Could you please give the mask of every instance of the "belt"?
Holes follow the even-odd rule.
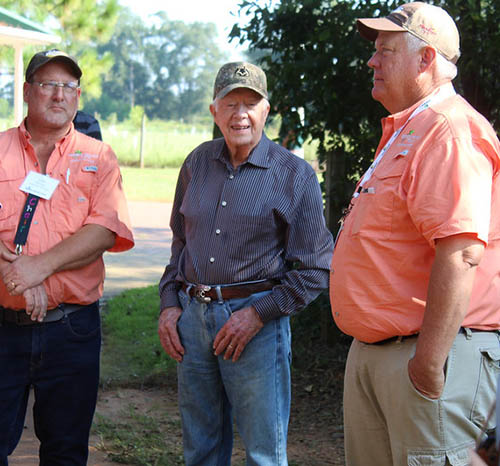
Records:
[[[41,324],[60,321],[65,316],[84,308],[85,306],[77,304],[68,304],[62,303],[55,308],[47,311],[47,313],[42,322],[34,321],[32,320],[30,315],[27,314],[25,310],[16,310],[0,307],[0,325],[7,323],[22,326]]]
[[[196,298],[199,301],[203,303],[209,303],[213,300],[220,301],[241,298],[245,298],[255,293],[270,290],[279,282],[272,280],[264,280],[259,282],[254,282],[224,285],[213,285],[213,286],[198,284],[192,284],[182,283],[182,290],[185,291],[188,296]]]
[[[418,336],[418,333],[415,334],[402,336],[395,336],[379,341],[370,343],[368,344],[375,345],[383,345],[387,343],[394,342],[401,342],[404,340]],[[473,333],[478,332],[495,332],[499,333],[499,330],[483,330],[471,328],[460,327],[458,333],[466,334],[469,332]]]

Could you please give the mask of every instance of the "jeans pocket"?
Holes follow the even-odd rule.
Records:
[[[480,348],[481,358],[479,377],[477,384],[477,388],[472,407],[471,414],[471,419],[475,424],[481,428],[490,429],[494,428],[496,424],[495,416],[488,416],[495,403],[496,399],[496,391],[497,383],[500,373],[500,347],[494,347],[492,348]]]
[[[99,312],[97,303],[67,315],[63,319],[69,334],[68,339],[76,341],[88,341],[100,335],[101,325]]]

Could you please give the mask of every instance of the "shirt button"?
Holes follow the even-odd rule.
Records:
[[[222,201],[221,204],[224,208],[227,204],[227,202],[226,201]]]
[[[229,179],[233,179],[234,177],[233,173],[232,175],[231,173],[229,176]]]
[[[219,235],[221,232],[221,230],[220,229],[216,229],[215,233],[217,234],[215,235]]]
[[[37,166],[38,166],[38,162],[35,162],[34,165]]]
[[[210,257],[209,261],[211,262],[209,263],[214,263],[215,262],[215,258],[214,257]]]

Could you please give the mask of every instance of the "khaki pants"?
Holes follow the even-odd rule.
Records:
[[[457,335],[449,354],[445,370],[446,380],[442,396],[436,401],[425,397],[415,389],[409,379],[407,368],[408,361],[414,355],[417,337],[407,338],[400,342],[391,342],[379,345],[367,344],[354,340],[349,352],[346,369],[344,392],[344,415],[346,462],[347,466],[442,466],[450,464],[454,466],[469,465],[468,449],[474,446],[496,397],[496,387],[499,374],[500,348],[499,335],[495,332],[466,332]],[[494,415],[486,427],[494,429],[495,421]]]

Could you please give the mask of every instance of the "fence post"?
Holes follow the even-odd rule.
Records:
[[[142,117],[141,125],[140,140],[140,161],[139,159],[141,169],[144,168],[144,153],[145,133],[145,125],[146,117],[145,112],[143,112]]]

